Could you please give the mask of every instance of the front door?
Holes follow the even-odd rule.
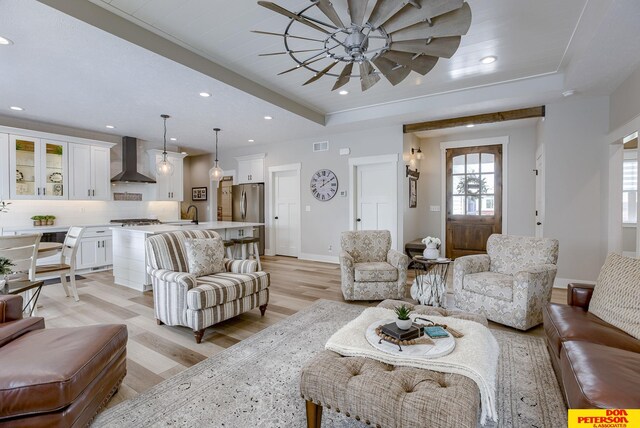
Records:
[[[397,173],[393,163],[383,163],[379,164],[357,165],[356,184],[357,193],[356,208],[356,230],[389,230],[392,238],[392,246],[396,244],[396,214],[397,206],[396,197],[397,191],[394,178]]]
[[[486,253],[487,238],[494,233],[501,233],[502,229],[502,145],[491,145],[450,149],[446,150],[446,182],[447,204],[446,243],[446,256],[453,259],[461,256]]]

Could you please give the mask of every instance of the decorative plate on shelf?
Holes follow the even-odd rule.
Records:
[[[61,173],[59,172],[55,172],[48,176],[49,181],[55,183],[60,183],[63,181],[63,177]]]
[[[16,169],[16,181],[19,182],[23,181],[24,180],[24,176],[22,172]]]

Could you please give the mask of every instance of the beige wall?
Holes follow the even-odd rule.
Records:
[[[354,132],[320,135],[316,137],[263,145],[245,146],[235,149],[222,150],[219,157],[221,167],[226,171],[237,168],[236,157],[258,153],[266,153],[265,163],[266,193],[268,193],[268,181],[267,172],[269,167],[288,164],[301,163],[301,254],[336,261],[340,251],[340,232],[349,229],[349,214],[348,197],[335,196],[331,201],[319,202],[309,192],[309,183],[312,175],[317,169],[326,168],[335,171],[339,182],[339,191],[348,190],[349,183],[348,166],[348,158],[393,154],[398,154],[398,188],[399,202],[397,207],[399,228],[398,233],[399,239],[403,238],[402,227],[404,220],[404,206],[402,202],[405,190],[404,164],[402,160],[403,142],[402,128],[398,126],[380,128],[369,128]],[[211,154],[190,158],[190,186],[204,186],[208,181],[207,172],[213,161]],[[312,153],[312,142],[329,141],[329,151]],[[352,152],[347,156],[339,155],[339,148],[349,148]],[[265,201],[265,216],[267,212],[268,201]],[[270,248],[268,233],[266,247]],[[310,206],[311,211],[306,211],[305,206]]]
[[[446,207],[446,201],[442,199],[441,166],[441,143],[456,141],[472,141],[478,139],[508,136],[509,140],[506,159],[507,175],[507,208],[508,220],[507,229],[502,232],[517,235],[533,235],[535,231],[535,176],[533,172],[535,166],[536,132],[535,125],[529,124],[514,128],[512,124],[504,129],[481,130],[474,132],[452,130],[448,135],[421,140],[421,148],[425,155],[420,165],[421,173],[419,198],[421,202],[420,209],[419,236],[441,236],[442,223],[441,216]],[[430,211],[430,206],[440,206],[441,212]]]
[[[545,195],[546,215],[544,225],[544,236],[556,238],[561,242],[557,277],[566,280],[578,280],[595,281],[602,265],[607,251],[608,188],[608,148],[605,137],[609,129],[609,98],[577,96],[546,106],[546,117],[538,129],[538,143],[544,146],[545,172]]]
[[[640,66],[610,95],[610,110],[609,114],[610,122],[609,130],[613,131],[640,115]]]

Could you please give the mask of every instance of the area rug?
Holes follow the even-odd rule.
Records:
[[[325,343],[334,332],[361,313],[364,307],[338,302],[320,300],[311,306],[159,384],[147,391],[100,414],[94,422],[94,427],[147,427],[151,426],[208,427],[306,427],[304,402],[299,393],[299,374],[302,366],[324,347]],[[497,380],[498,423],[486,424],[485,428],[504,427],[553,427],[566,426],[566,409],[542,339],[494,329],[494,334],[501,348]],[[326,409],[323,413],[323,427],[359,428],[367,425]]]

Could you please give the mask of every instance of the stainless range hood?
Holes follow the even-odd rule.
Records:
[[[132,137],[123,137],[122,142],[122,161],[123,171],[111,179],[111,183],[156,183],[155,180],[137,172],[137,139]]]

